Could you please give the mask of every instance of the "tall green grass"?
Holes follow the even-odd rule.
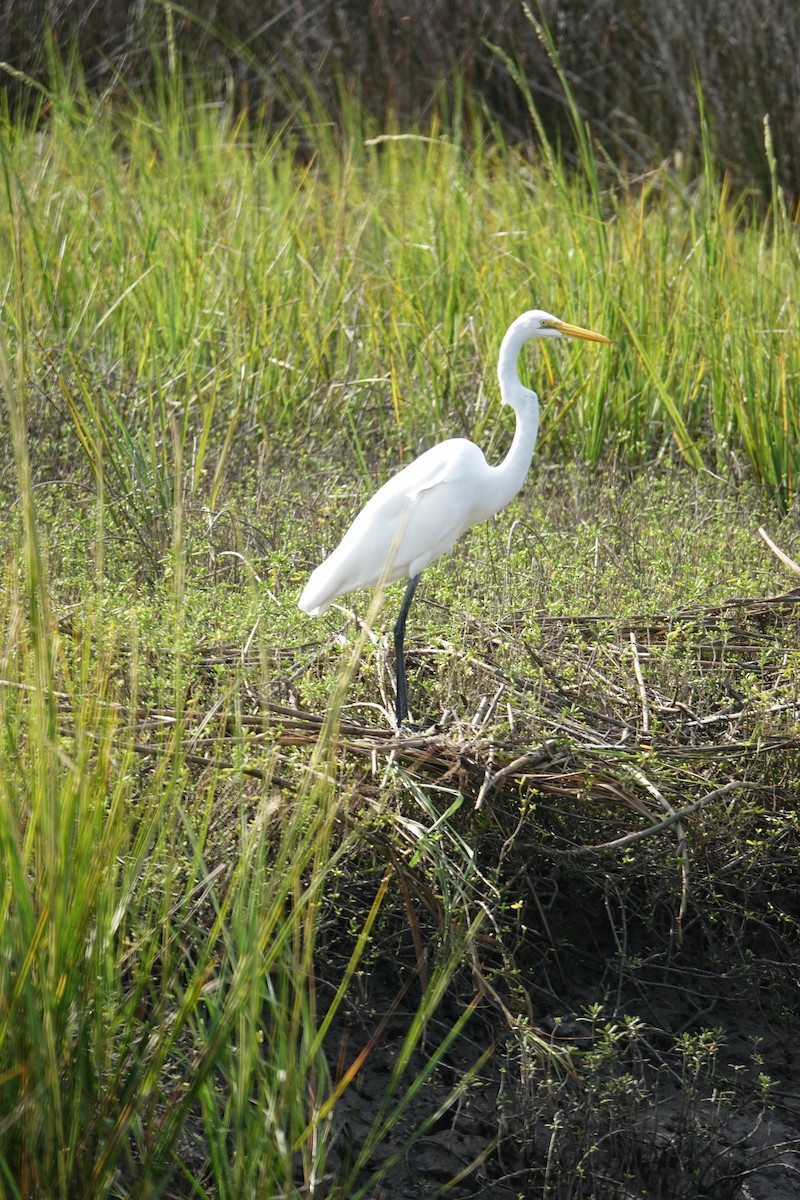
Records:
[[[238,466],[255,463],[259,446],[350,445],[352,467],[371,473],[384,453],[395,462],[446,432],[468,432],[499,454],[509,433],[497,416],[493,365],[508,322],[526,307],[541,306],[619,338],[617,351],[597,357],[574,345],[533,353],[530,372],[546,402],[540,459],[635,463],[673,454],[696,468],[747,470],[785,506],[793,498],[798,454],[795,394],[800,366],[795,295],[799,268],[795,233],[776,181],[769,212],[747,196],[731,196],[706,130],[700,177],[684,179],[668,166],[633,180],[608,163],[573,109],[582,155],[569,166],[546,141],[540,154],[524,159],[476,114],[471,128],[456,135],[437,122],[415,135],[374,130],[351,100],[344,143],[334,134],[318,101],[306,98],[301,146],[286,131],[266,132],[230,106],[211,104],[176,73],[162,75],[149,100],[92,97],[69,80],[45,104],[38,130],[8,125],[3,132],[4,168],[18,192],[25,297],[31,313],[31,370],[41,389],[44,423],[55,424],[48,400],[65,407],[94,465],[102,458],[109,495],[125,498],[125,519],[139,523],[171,509],[174,435],[181,445],[187,494],[218,504],[233,454]],[[6,204],[0,212],[0,244],[8,263],[12,214]],[[3,320],[15,326],[11,277],[3,283]]]
[[[169,1194],[234,1198],[305,1194],[325,1178],[332,1196],[366,1197],[394,1162],[382,1147],[400,1121],[408,1131],[391,1142],[396,1156],[429,1126],[437,1112],[407,1121],[412,1105],[468,1019],[471,1008],[433,1040],[428,1027],[477,924],[462,899],[450,904],[451,924],[424,970],[409,976],[417,997],[406,1004],[409,1025],[364,1142],[330,1160],[332,1142],[343,1137],[336,1107],[354,1086],[381,1033],[380,1021],[339,1048],[346,1071],[333,1075],[332,1030],[342,1023],[396,871],[378,866],[372,896],[360,918],[341,914],[337,968],[318,969],[320,931],[333,920],[346,861],[363,854],[370,824],[349,813],[332,746],[339,701],[331,700],[331,725],[293,792],[279,791],[271,776],[268,729],[263,783],[249,787],[213,762],[201,773],[191,765],[191,740],[181,720],[184,685],[179,654],[174,661],[174,715],[142,761],[137,720],[140,652],[133,629],[119,643],[104,629],[94,588],[87,586],[78,654],[63,644],[51,607],[27,464],[23,379],[5,353],[0,380],[15,438],[19,492],[30,518],[6,557],[0,614],[4,632],[0,689],[0,1194],[18,1198],[135,1197]],[[183,603],[180,569],[174,578],[174,638],[179,645]],[[173,564],[179,563],[181,504],[176,502]],[[121,687],[119,657],[129,661]],[[219,713],[223,728],[236,711]]]

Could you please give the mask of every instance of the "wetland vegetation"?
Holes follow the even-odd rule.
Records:
[[[578,152],[568,163],[512,59],[497,58],[522,97],[537,148],[513,143],[476,102],[467,119],[436,111],[425,124],[378,123],[352,96],[341,98],[335,123],[312,88],[297,96],[290,120],[272,125],[155,53],[148,88],[104,94],[55,59],[19,113],[3,109],[0,215],[0,542],[2,546],[0,731],[0,1194],[16,1197],[274,1196],[723,1197],[792,1195],[797,1150],[798,736],[797,578],[758,532],[800,560],[797,514],[800,260],[793,204],[782,188],[768,130],[763,149],[769,195],[732,190],[704,123],[696,162],[629,174],[603,153],[560,73]],[[432,732],[408,739],[394,736],[389,613],[364,595],[312,622],[296,609],[301,584],[365,497],[397,466],[445,435],[469,434],[497,461],[511,438],[494,379],[497,346],[512,317],[538,305],[616,339],[603,356],[575,344],[536,344],[524,368],[543,400],[542,432],[529,482],[511,506],[426,573],[408,635],[414,695]]]

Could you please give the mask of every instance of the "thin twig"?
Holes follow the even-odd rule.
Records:
[[[642,731],[646,736],[649,732],[650,721],[647,695],[639,656],[635,631],[631,630],[629,636],[632,652],[634,669],[642,710]]]
[[[537,750],[526,753],[491,775],[486,777],[482,785],[475,804],[476,811],[480,809],[487,793],[510,775],[516,774],[531,766],[537,765],[550,759],[550,748],[556,744],[554,739],[548,739]]]
[[[653,796],[675,822],[677,838],[677,854],[681,861],[681,876],[682,880],[680,905],[676,920],[676,927],[678,944],[682,944],[682,924],[688,905],[690,874],[690,864],[687,841],[683,822],[679,819],[673,806],[652,781],[648,779],[640,769],[631,764],[627,768],[629,773]]]
[[[636,842],[660,833],[715,800],[735,789],[752,790],[762,790],[758,784],[736,780],[726,784],[691,804],[673,813],[660,822],[646,829],[635,831],[620,838],[604,843],[587,846],[580,846],[563,849],[541,846],[537,848],[542,852],[551,856],[576,857],[612,850],[623,849]]]

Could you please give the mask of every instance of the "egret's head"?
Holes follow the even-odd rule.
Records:
[[[514,326],[521,326],[520,332],[524,334],[525,340],[533,338],[552,338],[569,337],[611,344],[611,339],[602,334],[574,325],[569,324],[554,316],[541,310],[532,310],[525,313],[514,322]]]
[[[612,340],[601,334],[565,322],[551,314],[541,310],[532,310],[522,314],[512,323],[502,341],[498,361],[498,374],[502,402],[514,405],[526,396],[536,396],[521,385],[517,372],[517,364],[520,352],[529,340],[537,338],[576,338],[609,344]]]

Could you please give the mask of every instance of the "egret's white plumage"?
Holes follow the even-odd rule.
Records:
[[[395,634],[398,657],[398,723],[406,718],[402,642],[406,615],[419,573],[449,549],[467,529],[503,509],[520,489],[529,469],[538,433],[539,405],[537,394],[521,384],[517,370],[520,349],[533,338],[573,337],[608,343],[607,337],[567,323],[541,310],[532,310],[515,319],[505,335],[499,353],[498,376],[502,401],[515,409],[516,431],[510,451],[498,466],[490,466],[478,446],[466,439],[448,439],[424,453],[382,486],[361,510],[333,553],[313,572],[300,597],[299,608],[312,615],[323,613],[335,599],[359,587],[371,587],[405,578],[411,580]]]
[[[300,599],[300,608],[314,616],[324,612],[333,600],[359,587],[373,587],[419,574],[423,569],[448,550],[469,527],[491,515],[508,501],[498,503],[494,473],[503,469],[489,467],[480,448],[466,439],[450,439],[428,450],[390,480],[367,502],[331,555],[313,573]],[[509,500],[519,486],[514,479],[508,491]]]

